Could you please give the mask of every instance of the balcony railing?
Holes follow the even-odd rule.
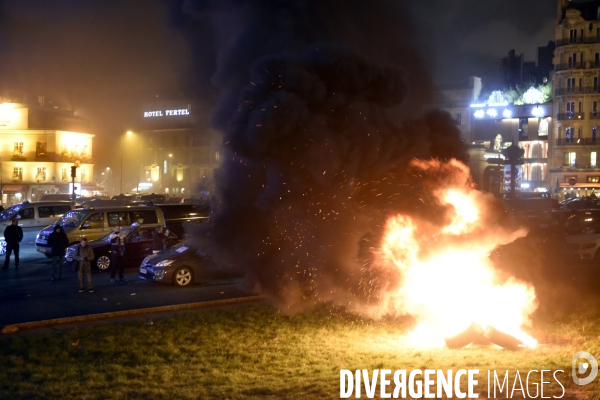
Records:
[[[597,111],[593,111],[589,113],[589,119],[593,119],[592,120],[596,119],[600,119],[600,113]]]
[[[589,94],[600,93],[600,89],[598,87],[590,86],[587,86],[583,87],[577,87],[557,88],[555,91],[555,95],[559,96],[566,95]]]
[[[584,113],[566,112],[567,113],[561,113],[557,114],[557,120],[582,120],[586,117]]]
[[[573,63],[569,63],[557,64],[555,66],[555,71],[561,71],[570,69],[579,70],[577,69],[595,68],[595,66],[593,62],[589,63],[585,62],[577,62]]]
[[[582,38],[578,38],[577,40],[573,40],[570,38],[566,38],[564,39],[560,39],[556,40],[556,47],[579,44],[583,43],[583,42]]]
[[[575,40],[568,38],[556,40],[556,47],[571,45],[583,44],[587,44],[600,43],[600,39],[597,37],[584,37],[582,38],[580,37]]]
[[[556,139],[556,146],[569,146],[590,145],[600,145],[600,138],[576,138],[572,139],[560,138],[561,139]]]

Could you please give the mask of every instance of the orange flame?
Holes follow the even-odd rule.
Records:
[[[445,346],[444,338],[451,337],[463,331],[475,322],[484,327],[491,326],[520,340],[529,347],[535,347],[537,341],[521,330],[528,324],[530,316],[537,306],[533,287],[511,277],[507,279],[495,269],[488,255],[499,245],[506,244],[526,235],[525,229],[510,231],[495,223],[489,205],[490,197],[470,187],[470,175],[466,166],[454,160],[448,163],[414,161],[412,166],[424,172],[437,173],[449,172],[452,179],[439,179],[438,184],[442,186],[433,193],[441,206],[448,211],[447,220],[441,227],[429,222],[401,215],[388,219],[382,245],[377,255],[378,264],[399,270],[401,277],[400,288],[389,297],[390,307],[415,317],[418,322],[416,329],[407,336],[410,344],[431,347]]]

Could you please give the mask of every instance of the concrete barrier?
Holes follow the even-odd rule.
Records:
[[[259,301],[267,298],[264,296],[250,296],[246,297],[191,303],[129,310],[78,316],[14,324],[4,326],[1,332],[5,334],[15,333],[24,330],[43,328],[58,325],[93,321],[130,316],[151,314],[189,309],[205,308],[232,304]]]

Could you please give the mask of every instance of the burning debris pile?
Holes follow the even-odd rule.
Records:
[[[498,223],[498,214],[489,206],[494,203],[491,197],[471,188],[469,172],[465,166],[457,162],[441,163],[437,161],[414,161],[411,166],[418,172],[446,178],[437,180],[433,193],[442,208],[446,208],[446,219],[440,226],[415,217],[399,214],[388,219],[382,247],[378,252],[374,267],[399,272],[398,287],[386,290],[389,295],[385,309],[392,309],[415,316],[419,326],[409,335],[409,341],[415,345],[461,347],[473,342],[487,341],[509,348],[515,348],[522,344],[534,348],[537,342],[521,330],[537,306],[533,287],[503,274],[495,269],[488,255],[496,246],[509,243],[527,233],[522,229],[513,230]]]

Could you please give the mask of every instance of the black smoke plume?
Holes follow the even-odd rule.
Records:
[[[459,133],[447,113],[433,112],[399,126],[391,122],[386,110],[402,102],[409,88],[402,70],[395,67],[382,67],[347,49],[316,43],[300,55],[285,54],[265,58],[254,67],[248,86],[241,93],[236,111],[225,134],[225,160],[216,177],[221,204],[215,216],[211,245],[216,254],[229,254],[228,263],[245,266],[248,279],[263,292],[293,308],[309,302],[335,299],[347,302],[367,301],[376,293],[370,293],[380,277],[373,275],[369,269],[368,249],[377,241],[386,217],[400,210],[428,214],[422,205],[431,203],[429,189],[418,185],[420,177],[407,173],[407,165],[412,158],[466,159],[465,150],[459,139]]]
[[[200,236],[207,251],[222,263],[245,269],[247,283],[292,310],[320,301],[335,301],[346,304],[377,303],[382,282],[390,278],[370,267],[372,249],[377,246],[387,217],[398,212],[411,213],[441,224],[446,217],[445,209],[436,204],[431,185],[423,185],[425,173],[408,168],[412,159],[467,160],[466,150],[455,124],[447,114],[435,111],[397,123],[398,115],[418,114],[415,94],[429,92],[427,73],[413,70],[423,62],[410,51],[403,53],[412,58],[408,68],[390,64],[383,65],[350,48],[351,43],[339,41],[334,44],[317,42],[299,49],[299,44],[309,39],[333,39],[331,32],[319,33],[318,25],[327,20],[323,14],[315,21],[307,17],[307,7],[298,10],[304,25],[288,13],[291,4],[311,4],[322,10],[323,4],[331,5],[330,14],[342,3],[354,5],[350,10],[358,11],[357,2],[332,1],[318,2],[247,2],[246,14],[241,12],[241,2],[224,1],[238,12],[227,21],[222,14],[212,20],[220,44],[218,69],[212,81],[223,90],[214,120],[224,135],[224,160],[215,177],[220,204],[213,218],[212,233]],[[281,17],[276,24],[263,15]],[[376,21],[366,12],[364,20]],[[381,41],[376,52],[384,52]],[[374,3],[392,5],[386,0]],[[266,4],[274,5],[266,13]],[[308,26],[306,32],[297,26]]]

